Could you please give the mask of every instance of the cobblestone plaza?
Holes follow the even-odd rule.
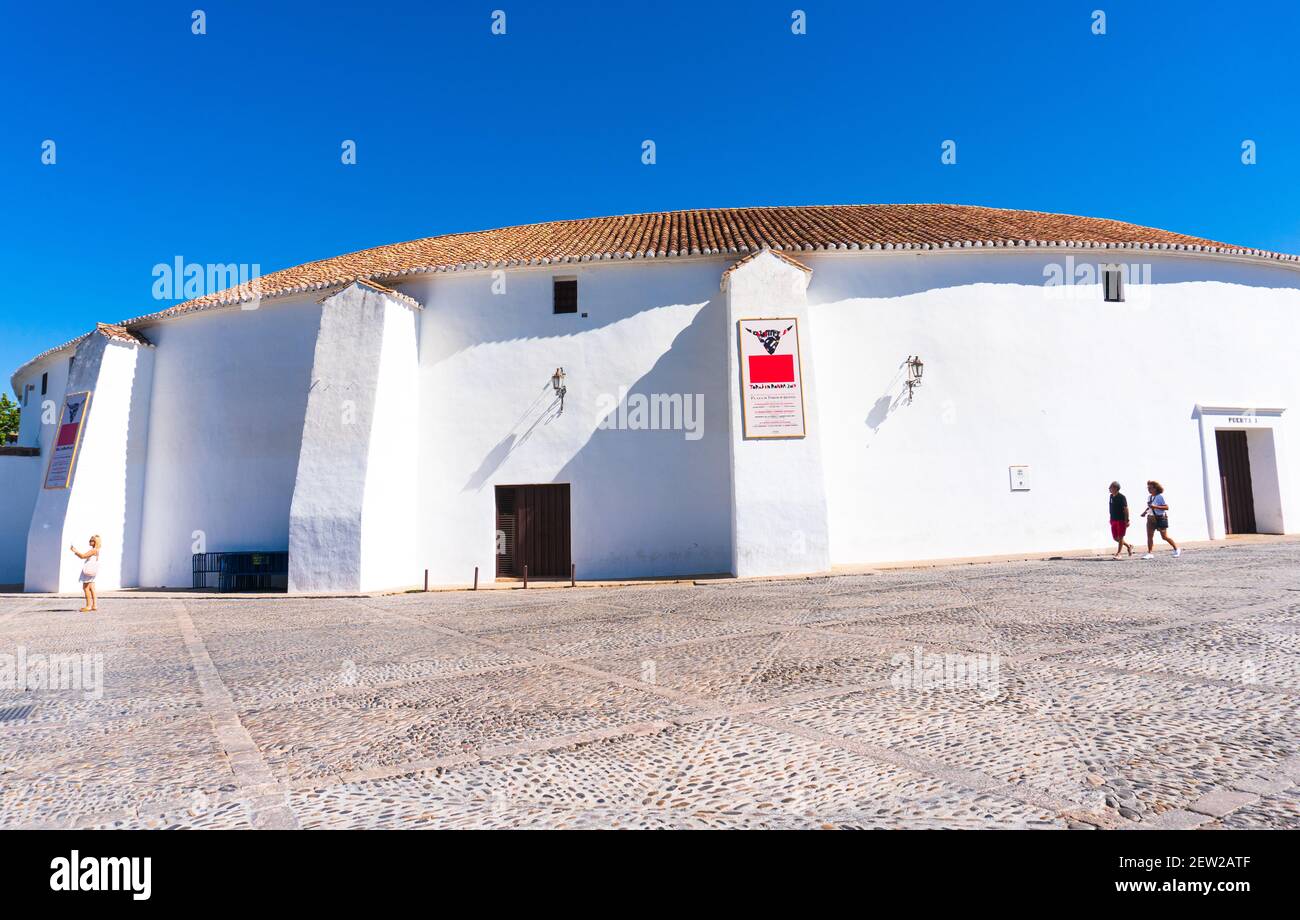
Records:
[[[296,827],[1185,828],[1300,827],[1300,542],[1201,548],[1151,561],[1081,558],[899,570],[805,580],[437,593],[318,599],[127,595],[105,598],[98,616],[77,613],[81,598],[0,596],[0,652],[10,668],[63,655],[102,664],[102,690],[0,688],[0,827]]]

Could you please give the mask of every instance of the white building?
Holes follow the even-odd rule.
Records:
[[[1227,532],[1300,530],[1300,482],[1288,444],[1300,398],[1300,259],[1107,220],[959,206],[893,205],[687,211],[560,222],[423,239],[311,263],[95,331],[32,359],[11,377],[23,410],[19,444],[0,457],[0,582],[35,591],[76,591],[80,562],[66,550],[96,532],[105,538],[99,586],[189,587],[193,552],[288,551],[290,591],[367,590],[453,583],[522,571],[587,579],[733,572],[739,576],[826,571],[834,565],[1107,546],[1106,484],[1120,479],[1138,518],[1149,477],[1164,482],[1176,538],[1219,539]],[[81,424],[64,416],[66,399],[89,402]],[[908,388],[910,356],[923,361],[922,386]],[[551,379],[563,367],[563,399]]]

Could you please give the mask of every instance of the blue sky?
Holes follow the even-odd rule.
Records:
[[[1300,6],[1290,0],[1244,4],[1031,0],[997,3],[768,0],[631,3],[516,0],[357,3],[202,0],[142,2],[8,4],[0,37],[0,273],[0,372],[5,377],[28,358],[103,321],[117,321],[168,305],[153,298],[153,265],[175,261],[258,264],[263,272],[370,246],[450,232],[561,218],[693,207],[812,203],[955,202],[1107,216],[1252,246],[1300,252],[1300,108],[1294,56]],[[807,35],[791,34],[791,9],[807,13]],[[958,163],[941,165],[940,144],[957,141]],[[491,35],[491,12],[506,11],[507,35]],[[340,163],[341,143],[357,142],[357,165]],[[657,164],[640,163],[644,139],[657,142]],[[1257,142],[1258,163],[1240,163],[1245,138]],[[207,35],[190,32],[195,7],[207,14]],[[1106,12],[1106,35],[1092,34],[1092,10]],[[40,162],[45,139],[56,141],[56,164]]]

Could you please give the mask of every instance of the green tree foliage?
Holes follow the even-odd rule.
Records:
[[[0,444],[5,444],[16,440],[19,431],[20,411],[20,406],[9,398],[8,393],[0,393]]]

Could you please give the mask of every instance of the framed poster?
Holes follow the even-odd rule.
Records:
[[[89,391],[66,394],[54,443],[51,448],[44,489],[65,489],[70,487],[77,453],[91,396]]]
[[[806,432],[797,318],[770,319],[741,319],[738,323],[742,417],[745,438],[803,438]]]

